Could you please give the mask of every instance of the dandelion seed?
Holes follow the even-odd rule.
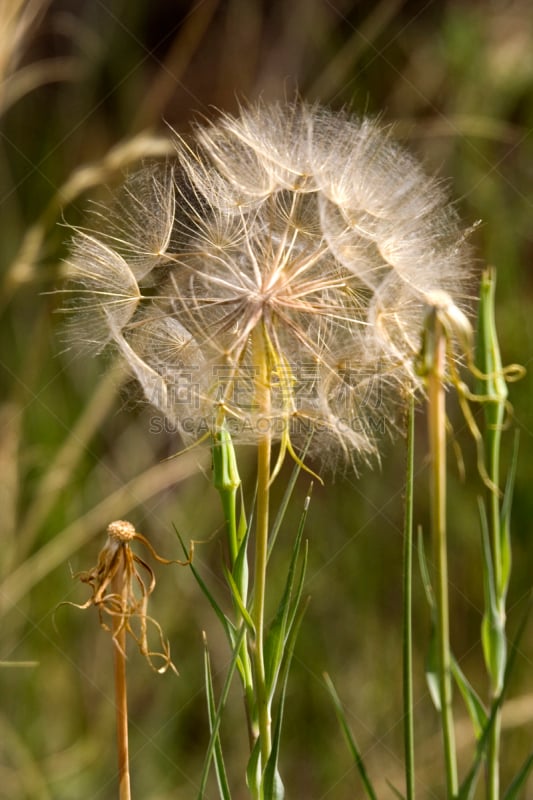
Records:
[[[87,339],[98,347],[111,341],[143,387],[147,399],[180,428],[186,438],[195,439],[225,423],[237,442],[257,442],[265,429],[288,450],[312,438],[311,449],[325,457],[341,452],[351,461],[376,455],[378,436],[394,427],[395,409],[402,397],[419,386],[414,366],[426,304],[448,295],[458,312],[469,275],[464,235],[439,183],[427,177],[416,162],[375,122],[296,103],[270,106],[258,104],[235,117],[223,115],[217,123],[196,128],[192,141],[178,140],[175,163],[159,168],[146,168],[128,181],[103,233],[76,234],[69,264],[74,284],[81,287],[81,325],[90,315]],[[261,383],[268,395],[268,404],[257,403]]]
[[[171,242],[175,213],[174,176],[172,166],[168,165],[146,166],[142,172],[131,175],[114,198],[110,205],[95,204],[93,215],[100,220],[99,237],[104,241],[127,262],[137,280],[141,280],[160,264],[165,263],[165,253]]]

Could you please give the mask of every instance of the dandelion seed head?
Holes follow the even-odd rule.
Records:
[[[132,523],[122,520],[117,520],[109,524],[107,528],[107,533],[110,538],[115,539],[121,542],[129,542],[135,537],[136,531]]]
[[[223,114],[217,122],[196,127],[191,141],[178,139],[175,161],[162,166],[147,167],[128,179],[101,233],[77,232],[69,262],[72,285],[79,290],[78,316],[97,350],[111,342],[144,388],[145,397],[182,431],[186,438],[199,438],[225,421],[237,441],[255,442],[266,425],[275,439],[308,446],[323,455],[333,449],[350,460],[374,457],[381,434],[392,429],[403,396],[418,389],[419,379],[414,366],[426,307],[440,297],[444,308],[459,309],[469,277],[468,252],[456,213],[447,202],[441,183],[427,176],[415,160],[393,141],[391,131],[368,119],[356,119],[300,102],[286,105],[254,105],[236,117]],[[268,392],[268,408],[257,402],[262,391]]]
[[[154,671],[162,674],[169,668],[178,673],[171,659],[169,643],[156,619],[148,615],[148,603],[156,585],[155,573],[149,563],[134,552],[131,546],[134,540],[143,546],[157,562],[164,564],[177,564],[184,565],[191,562],[170,561],[159,556],[147,539],[137,532],[133,524],[124,520],[115,520],[107,526],[107,539],[99,553],[96,565],[77,575],[81,582],[91,587],[91,594],[84,604],[70,604],[82,609],[93,607],[97,608],[101,627],[112,634],[115,644],[121,651],[120,633],[127,634],[134,640],[139,650]],[[149,642],[149,632],[155,635],[156,649]]]

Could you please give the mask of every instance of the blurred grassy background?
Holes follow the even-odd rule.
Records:
[[[0,7],[0,111],[1,353],[0,461],[2,661],[37,663],[0,668],[0,797],[12,800],[105,800],[116,796],[110,642],[93,614],[57,605],[66,600],[83,602],[87,595],[71,574],[94,564],[109,520],[128,517],[166,556],[178,555],[172,524],[188,538],[207,538],[220,529],[221,518],[205,452],[163,462],[180,444],[169,435],[149,433],[151,410],[134,405],[105,360],[78,359],[59,342],[54,288],[59,285],[67,231],[57,222],[77,222],[101,182],[114,183],[121,169],[142,156],[165,152],[169,125],[185,132],[193,115],[236,110],[239,100],[292,98],[296,89],[306,98],[383,116],[431,171],[448,177],[466,226],[483,221],[471,236],[479,269],[487,263],[498,267],[498,319],[504,359],[530,366],[533,337],[532,207],[533,203],[533,11],[528,0],[413,2],[328,0],[173,0],[5,0]],[[401,786],[400,605],[404,444],[386,445],[381,467],[356,479],[351,474],[315,491],[309,516],[310,562],[307,585],[311,600],[300,637],[288,698],[283,758],[288,798],[317,800],[359,797],[362,793],[321,681],[324,669],[334,678],[366,760],[385,797],[393,796],[384,779]],[[213,615],[185,568],[160,569],[152,610],[168,634],[181,676],[155,676],[135,652],[130,655],[131,749],[134,797],[155,800],[194,798],[207,738],[203,685],[201,631],[206,629],[215,667],[222,675],[228,654]],[[482,592],[476,496],[482,490],[473,470],[466,485],[455,474],[452,455],[450,518],[453,644],[464,669],[483,694],[479,632]],[[533,379],[531,370],[513,392],[515,420],[522,433],[514,518],[515,568],[509,603],[510,632],[516,628],[531,583],[533,498]],[[442,797],[438,730],[422,677],[429,619],[416,581],[416,706],[420,797]],[[504,734],[504,786],[525,754],[533,732],[532,644],[526,635],[517,662]],[[237,691],[225,732],[235,800],[247,797],[240,784],[246,746]],[[416,521],[427,526],[424,419],[419,413]],[[217,586],[221,542],[216,537],[196,551],[196,564]],[[289,540],[308,486],[302,477],[285,529]],[[472,446],[456,414],[456,435],[472,468]],[[459,726],[461,754],[472,748],[468,729]],[[282,543],[272,566],[272,583],[283,569]],[[250,454],[243,452],[243,473]]]

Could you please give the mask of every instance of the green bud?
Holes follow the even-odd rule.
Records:
[[[219,492],[230,491],[236,491],[242,483],[239,475],[235,453],[230,434],[226,427],[223,425],[213,434],[212,457],[213,479],[213,485]]]

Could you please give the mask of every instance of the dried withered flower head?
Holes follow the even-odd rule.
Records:
[[[412,363],[418,350],[425,303],[438,292],[446,292],[459,303],[469,274],[464,234],[437,181],[427,177],[416,162],[376,122],[299,103],[252,106],[236,118],[224,114],[216,123],[197,128],[191,141],[178,140],[175,162],[147,167],[127,181],[112,211],[101,210],[98,230],[77,232],[69,261],[74,317],[85,340],[98,350],[111,342],[140,382],[147,398],[190,439],[198,438],[225,422],[236,441],[255,442],[266,432],[290,449],[312,437],[311,448],[327,458],[332,451],[367,458],[376,453],[376,434],[394,425],[394,406],[419,383]],[[257,401],[266,391],[268,403]]]
[[[98,609],[101,624],[104,629],[112,632],[115,645],[119,647],[120,634],[124,632],[130,635],[136,643],[141,653],[148,661],[151,667],[161,674],[169,668],[177,672],[171,659],[169,645],[158,622],[148,615],[148,601],[156,585],[155,575],[149,564],[132,550],[131,543],[138,540],[158,562],[163,564],[184,563],[165,559],[158,555],[147,539],[136,531],[129,521],[119,520],[108,524],[106,543],[100,552],[96,566],[87,571],[77,574],[80,581],[91,586],[92,596],[83,604],[72,604],[82,609],[94,607]],[[153,651],[148,644],[148,625],[153,627],[159,641],[160,651]]]

